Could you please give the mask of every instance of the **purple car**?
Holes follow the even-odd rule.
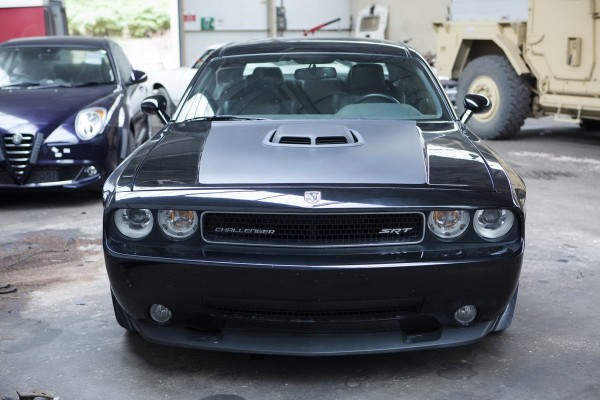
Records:
[[[148,118],[141,111],[141,103],[147,94],[145,73],[133,69],[122,49],[113,41],[101,38],[63,37],[46,37],[13,40],[0,44],[0,190],[41,188],[92,189],[98,187],[116,166],[140,144],[148,138],[150,130]]]

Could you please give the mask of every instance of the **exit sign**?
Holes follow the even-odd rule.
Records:
[[[204,31],[210,31],[215,30],[215,18],[213,17],[202,17],[200,23],[201,21],[201,30]]]

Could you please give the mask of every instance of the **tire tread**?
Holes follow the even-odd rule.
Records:
[[[464,98],[472,81],[485,73],[495,81],[499,91],[502,103],[495,118],[486,124],[489,128],[480,132],[475,128],[475,133],[484,139],[508,139],[514,137],[519,131],[525,120],[529,116],[531,108],[531,90],[525,77],[517,75],[507,58],[500,55],[485,55],[472,60],[465,68],[459,81],[457,98]],[[459,111],[462,112],[462,104],[458,104]]]

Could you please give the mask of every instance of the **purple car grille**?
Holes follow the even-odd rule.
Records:
[[[33,134],[15,134],[9,133],[2,135],[2,146],[9,165],[17,177],[20,177],[24,174],[30,160],[33,148],[34,136]]]
[[[394,213],[318,214],[274,214],[205,212],[202,218],[203,237],[207,242],[247,245],[306,247],[329,247],[391,245],[417,243],[422,240],[424,233],[424,217],[422,213]]]

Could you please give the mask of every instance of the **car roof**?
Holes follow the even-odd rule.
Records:
[[[0,44],[0,48],[10,47],[41,46],[75,46],[101,48],[108,48],[108,43],[112,40],[105,38],[85,37],[63,36],[49,36],[47,37],[33,37],[13,39]]]
[[[311,38],[306,38],[286,39],[278,38],[276,39],[266,39],[254,40],[242,43],[232,43],[224,46],[215,52],[217,56],[228,56],[254,54],[277,53],[310,52],[326,52],[376,54],[387,55],[397,55],[401,54],[410,57],[420,57],[416,51],[402,43],[393,41],[385,40],[350,38],[335,38],[331,39]]]

